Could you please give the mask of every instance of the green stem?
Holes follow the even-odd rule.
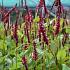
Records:
[[[4,34],[4,39],[3,44],[4,42],[3,47],[3,58],[4,56],[3,63],[3,70],[4,70],[5,66],[5,56],[4,58],[5,54],[5,45],[4,47],[5,41],[5,36]]]
[[[37,65],[36,67],[37,63],[35,60],[35,63],[34,70],[36,70],[36,69]]]
[[[17,49],[18,45],[16,45],[16,70],[17,70]]]

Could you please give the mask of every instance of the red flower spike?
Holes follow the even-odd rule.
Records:
[[[56,5],[57,11],[56,13],[58,14],[55,15],[60,14],[64,12],[64,9],[62,5],[61,4],[61,0],[55,0],[53,6],[52,5],[52,9],[54,5],[55,7]]]
[[[18,44],[18,37],[17,33],[18,25],[17,22],[14,26],[13,33],[13,37],[16,43],[16,48]]]
[[[25,66],[26,70],[28,70],[27,61],[26,57],[24,55],[22,58],[22,64]]]
[[[28,43],[30,43],[30,38],[29,33],[29,29],[31,29],[31,22],[33,22],[33,19],[32,14],[30,9],[29,11],[25,16],[25,34],[26,34],[28,39]]]
[[[31,30],[31,24],[33,21],[32,11],[30,10],[28,10],[28,12],[25,16],[25,21],[27,24],[27,26],[28,24]]]
[[[39,6],[42,7],[44,4],[44,0],[40,0]]]
[[[58,34],[60,30],[60,20],[57,20],[56,27],[56,31],[55,29],[54,35],[58,35]]]
[[[61,4],[60,0],[55,0],[54,4],[55,2],[55,6],[61,5]]]
[[[38,33],[39,41],[41,41],[41,31],[39,29]]]
[[[48,46],[49,42],[47,41],[49,41],[46,35],[46,33],[45,29],[43,25],[43,19],[41,13],[40,16],[40,20],[39,24],[40,28],[40,32],[42,33],[43,37],[43,39]]]
[[[25,44],[23,48],[25,49],[23,50],[27,50],[29,45],[27,44]]]
[[[35,51],[33,51],[32,56],[33,60],[35,60],[35,62],[38,58],[38,53]]]
[[[22,63],[24,66],[27,62],[27,60],[25,56],[23,56],[22,59]]]
[[[24,21],[28,23],[29,21],[28,22],[29,18],[28,14],[26,14],[24,19],[26,20]]]
[[[33,50],[32,56],[33,60],[37,61],[36,60],[38,59],[38,54],[36,48],[36,44],[37,43],[33,42],[34,52]]]
[[[36,8],[36,12],[37,14],[40,8],[44,8],[44,12],[45,16],[43,17],[47,16],[48,18],[49,14],[45,4],[45,0],[40,0],[40,2],[38,6]]]
[[[29,21],[30,23],[34,21],[33,20],[32,12],[33,11],[29,10]]]
[[[45,16],[47,14],[48,16],[48,11],[46,7],[45,0],[41,0],[41,2],[42,4],[40,5],[44,5]]]

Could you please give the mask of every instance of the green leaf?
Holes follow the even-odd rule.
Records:
[[[18,29],[18,36],[20,37],[24,36],[23,35],[22,31],[19,31]]]
[[[0,30],[3,29],[4,29],[3,23],[0,23]]]
[[[63,49],[62,49],[58,51],[57,55],[57,59],[63,61],[64,61],[64,60],[66,56],[66,51]]]
[[[40,19],[39,16],[36,16],[34,20],[34,22],[39,22]]]
[[[66,29],[66,33],[69,33],[70,35],[70,26],[67,26]]]
[[[42,56],[43,54],[43,50],[41,49],[37,49],[38,54]]]
[[[14,66],[10,66],[12,67],[8,70],[16,70],[16,69],[20,68],[20,67],[22,64],[22,62],[18,62],[17,64],[17,68],[16,67],[16,63],[12,65]]]
[[[7,44],[2,40],[0,40],[0,49],[3,50],[7,50]]]
[[[28,41],[27,36],[24,36],[24,43],[27,43]]]
[[[62,70],[70,70],[70,69],[67,65],[63,64],[62,65]]]

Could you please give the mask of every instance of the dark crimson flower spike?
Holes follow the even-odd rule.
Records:
[[[32,57],[34,61],[35,59],[35,62],[38,58],[38,54],[36,48],[36,44],[37,43],[33,42],[33,49],[34,49],[32,53]]]
[[[28,70],[27,61],[27,59],[24,55],[22,58],[22,64],[25,66],[26,70]]]
[[[39,21],[40,32],[42,33],[44,42],[48,45],[49,43],[49,41],[46,35],[46,32],[43,24],[44,22],[42,16],[42,12],[40,15],[40,23]]]
[[[55,29],[54,35],[58,35],[58,34],[60,30],[60,19],[57,19],[57,22],[55,26],[56,26],[56,31]]]
[[[23,56],[22,59],[22,63],[24,66],[27,62],[27,60],[25,56]]]

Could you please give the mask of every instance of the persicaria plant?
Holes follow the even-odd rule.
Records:
[[[25,1],[25,6],[21,8],[21,5],[19,8],[18,5],[16,5],[12,8],[11,9],[7,9],[3,7],[1,7],[0,12],[1,17],[0,20],[0,70],[70,70],[70,23],[68,18],[67,20],[68,14],[66,10],[65,12],[65,6],[62,6],[62,4],[60,0],[55,0],[53,5],[51,9],[51,7],[48,7],[52,10],[50,11],[46,5],[47,1],[45,0],[40,0],[39,4],[36,7],[36,11],[34,7],[33,10],[31,6],[31,8],[27,6],[28,4],[27,2],[32,0]],[[22,6],[24,5],[23,3]],[[47,0],[49,1],[51,0]],[[33,3],[34,5],[34,2]],[[57,9],[54,9],[55,8]]]

